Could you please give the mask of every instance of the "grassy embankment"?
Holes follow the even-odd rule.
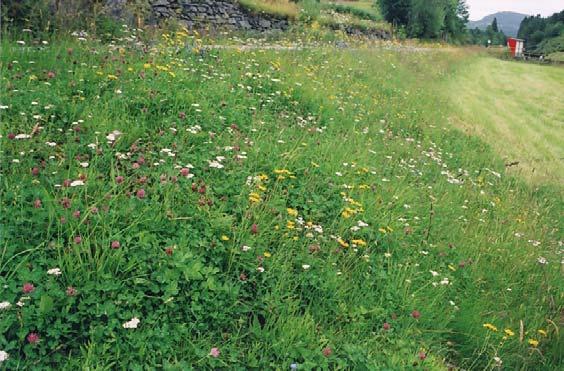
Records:
[[[448,88],[448,94],[454,99],[456,112],[453,116],[453,122],[471,135],[478,135],[491,145],[500,153],[507,164],[513,164],[510,169],[536,184],[551,183],[564,185],[564,101],[561,93],[564,89],[564,68],[552,66],[542,66],[488,58],[481,58],[460,69]]]
[[[287,368],[294,362],[302,369],[333,368],[445,369],[447,363],[470,369],[506,368],[553,369],[562,364],[561,188],[554,185],[535,190],[504,173],[504,163],[486,143],[453,129],[446,119],[455,112],[443,88],[467,61],[496,66],[497,61],[469,59],[461,53],[412,53],[377,50],[232,51],[216,50],[200,55],[173,47],[184,43],[186,35],[178,34],[145,51],[124,38],[116,48],[91,41],[57,43],[28,49],[4,40],[1,53],[2,117],[0,301],[9,305],[0,312],[0,349],[10,354],[5,367],[114,368],[120,365],[176,368]]]

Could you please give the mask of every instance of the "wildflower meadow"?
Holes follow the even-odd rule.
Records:
[[[557,369],[563,365],[563,295],[562,184],[531,184],[517,174],[507,174],[505,163],[491,142],[463,132],[450,120],[456,108],[446,91],[461,68],[492,57],[447,47],[412,48],[351,43],[344,49],[322,41],[305,48],[305,37],[293,48],[238,47],[239,39],[225,40],[229,47],[214,47],[197,33],[176,29],[149,36],[141,30],[123,27],[118,37],[106,42],[84,32],[51,39],[22,35],[1,40],[0,285],[0,369],[235,369],[324,369],[389,370]]]

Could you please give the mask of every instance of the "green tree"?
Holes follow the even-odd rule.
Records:
[[[493,33],[494,32],[496,33],[499,32],[498,24],[497,20],[498,19],[494,17],[494,19],[491,26],[492,26]]]
[[[378,1],[383,17],[384,15],[385,20],[395,25],[407,26],[409,22],[409,17],[411,4],[411,0],[380,0]]]
[[[467,33],[466,26],[468,22],[469,14],[467,5],[465,0],[446,0],[445,7],[445,15],[443,29],[443,34],[446,41],[450,37],[458,39],[465,37]]]
[[[445,16],[445,4],[444,0],[412,0],[410,12],[409,25],[409,34],[414,37],[429,38],[435,38],[439,37],[444,24]]]
[[[518,37],[525,40],[527,50],[536,53],[547,53],[559,51],[564,51],[561,40],[564,38],[564,9],[563,11],[556,13],[549,17],[543,19],[540,15],[527,17],[522,21],[518,34]]]

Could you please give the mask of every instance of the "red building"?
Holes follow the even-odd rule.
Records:
[[[509,49],[510,54],[514,57],[519,58],[523,57],[524,47],[524,40],[510,37],[507,41],[507,45]]]

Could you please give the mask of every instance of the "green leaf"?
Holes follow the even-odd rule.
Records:
[[[51,297],[47,295],[43,295],[40,300],[39,307],[41,313],[45,314],[49,312],[53,309],[54,305],[54,301]]]

